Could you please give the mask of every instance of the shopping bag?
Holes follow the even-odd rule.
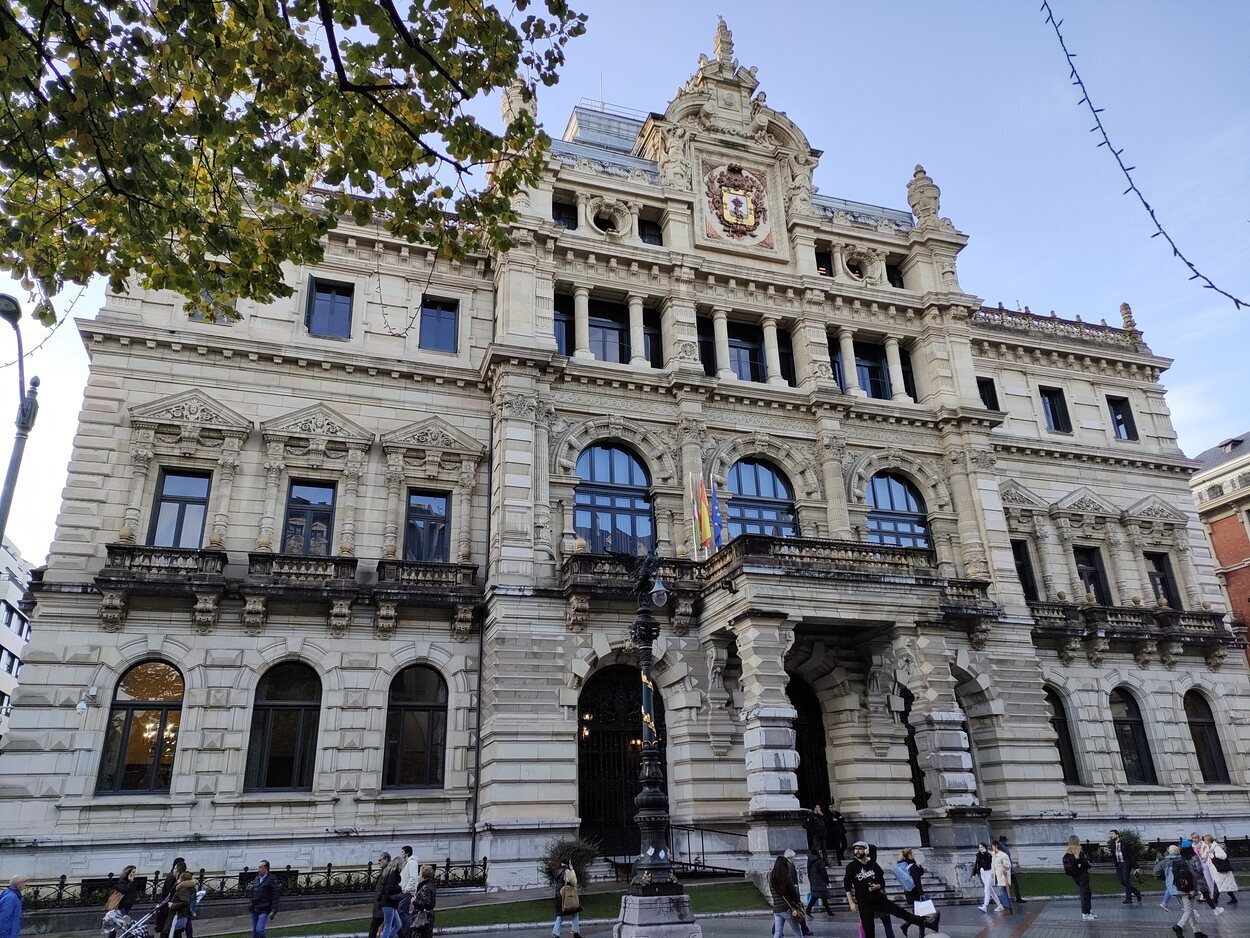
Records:
[[[914,905],[914,914],[921,917],[928,917],[936,914],[936,907],[932,900],[925,899],[916,902]]]

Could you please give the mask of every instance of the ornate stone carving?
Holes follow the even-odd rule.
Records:
[[[1205,647],[1203,651],[1205,661],[1209,669],[1213,671],[1219,671],[1226,659],[1228,654],[1227,648],[1221,644],[1216,644]]]
[[[532,418],[537,410],[537,402],[534,396],[519,392],[506,392],[497,396],[492,405],[492,412],[497,416],[517,418]]]
[[[249,596],[245,598],[243,610],[241,616],[241,623],[246,634],[255,636],[260,634],[267,620],[267,599],[262,596]]]
[[[197,633],[206,634],[212,631],[218,623],[220,611],[220,594],[216,592],[196,592],[195,597],[195,603],[192,613],[192,622]]]
[[[533,120],[537,121],[537,106],[536,95],[532,86],[525,83],[518,76],[506,89],[501,100],[501,114],[505,127],[522,114],[526,114]]]
[[[993,630],[991,621],[984,617],[979,617],[971,627],[968,634],[971,647],[975,650],[980,651],[985,649],[991,636]]]
[[[622,200],[612,197],[595,196],[587,202],[587,213],[595,229],[609,238],[618,240],[630,233],[632,220],[630,207]],[[600,219],[604,219],[609,224],[601,225]]]
[[[1100,634],[1094,634],[1086,637],[1084,643],[1086,655],[1091,665],[1095,667],[1101,667],[1110,649],[1110,639]]]
[[[690,341],[681,341],[677,343],[676,358],[680,362],[699,363],[699,359],[697,343]]]
[[[1180,641],[1172,640],[1167,640],[1159,643],[1160,658],[1165,667],[1171,671],[1181,659],[1183,655],[1184,646]]]
[[[376,605],[373,624],[375,637],[381,640],[386,640],[392,638],[396,632],[398,616],[398,602],[390,600],[381,600]]]
[[[451,623],[451,637],[458,642],[467,640],[474,631],[474,622],[475,606],[470,603],[459,603],[455,607]]]
[[[1083,644],[1083,640],[1077,636],[1070,636],[1062,639],[1057,646],[1057,654],[1061,661],[1066,666],[1070,666],[1082,650]]]
[[[584,631],[588,621],[590,606],[589,596],[575,593],[568,597],[566,611],[566,624],[569,630],[576,634],[580,634]]]
[[[99,612],[102,629],[109,632],[117,632],[124,626],[126,615],[126,594],[119,590],[104,590],[101,595],[101,602]]]
[[[688,597],[676,597],[674,604],[671,619],[671,629],[674,635],[681,637],[686,636],[694,622],[693,599]]]
[[[330,632],[333,637],[341,637],[346,634],[351,622],[352,601],[349,599],[340,598],[332,600],[328,617],[328,624]]]
[[[1133,643],[1132,650],[1135,662],[1137,663],[1138,667],[1144,669],[1148,668],[1158,652],[1158,644],[1154,640],[1146,639],[1139,639]]]

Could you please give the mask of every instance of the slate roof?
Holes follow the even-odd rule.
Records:
[[[1198,454],[1194,458],[1200,465],[1199,471],[1207,470],[1250,454],[1250,429]]]

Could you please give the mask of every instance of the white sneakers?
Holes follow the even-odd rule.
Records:
[[[1225,910],[1224,906],[1218,906],[1212,910],[1214,916],[1218,916],[1224,914]]]
[[[1081,918],[1085,921],[1092,921],[1097,920],[1097,916],[1092,912],[1090,913],[1083,913]]]

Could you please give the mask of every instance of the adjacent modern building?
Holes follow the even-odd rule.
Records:
[[[21,556],[14,545],[6,538],[0,546],[0,577],[4,578],[0,590],[0,682],[0,741],[7,734],[22,665],[24,650],[31,633],[30,621],[24,611],[27,586],[30,578],[30,566]]]
[[[176,854],[208,869],[233,870],[264,858],[300,869],[361,861],[406,842],[423,858],[489,857],[492,888],[533,884],[545,842],[581,832],[616,857],[637,848],[632,814],[640,738],[631,556],[655,549],[670,593],[655,670],[674,829],[700,831],[706,860],[757,871],[797,838],[798,808],[835,798],[855,833],[885,847],[926,844],[929,868],[948,883],[968,883],[969,847],[990,832],[1009,835],[1023,863],[1055,863],[1069,833],[1100,840],[1111,825],[1168,837],[1196,825],[1226,836],[1250,834],[1250,683],[1188,485],[1197,464],[1179,451],[1160,381],[1170,362],[1149,349],[1126,304],[1115,323],[986,307],[957,274],[968,236],[940,213],[939,188],[918,165],[893,210],[815,193],[811,176],[823,153],[763,94],[722,21],[713,47],[661,114],[579,105],[550,151],[542,181],[518,199],[512,249],[455,263],[345,220],[330,235],[322,264],[289,270],[293,298],[240,306],[238,322],[197,321],[174,295],[131,288],[78,325],[92,363],[66,488],[0,770],[0,810],[11,852],[38,877],[163,867]],[[715,491],[727,543],[705,551],[691,525],[690,480]],[[509,94],[504,112],[533,104]]]
[[[1250,621],[1250,431],[1226,440],[1194,457],[1199,467],[1191,481],[1201,520],[1213,549],[1217,574],[1233,617],[1243,623]]]

